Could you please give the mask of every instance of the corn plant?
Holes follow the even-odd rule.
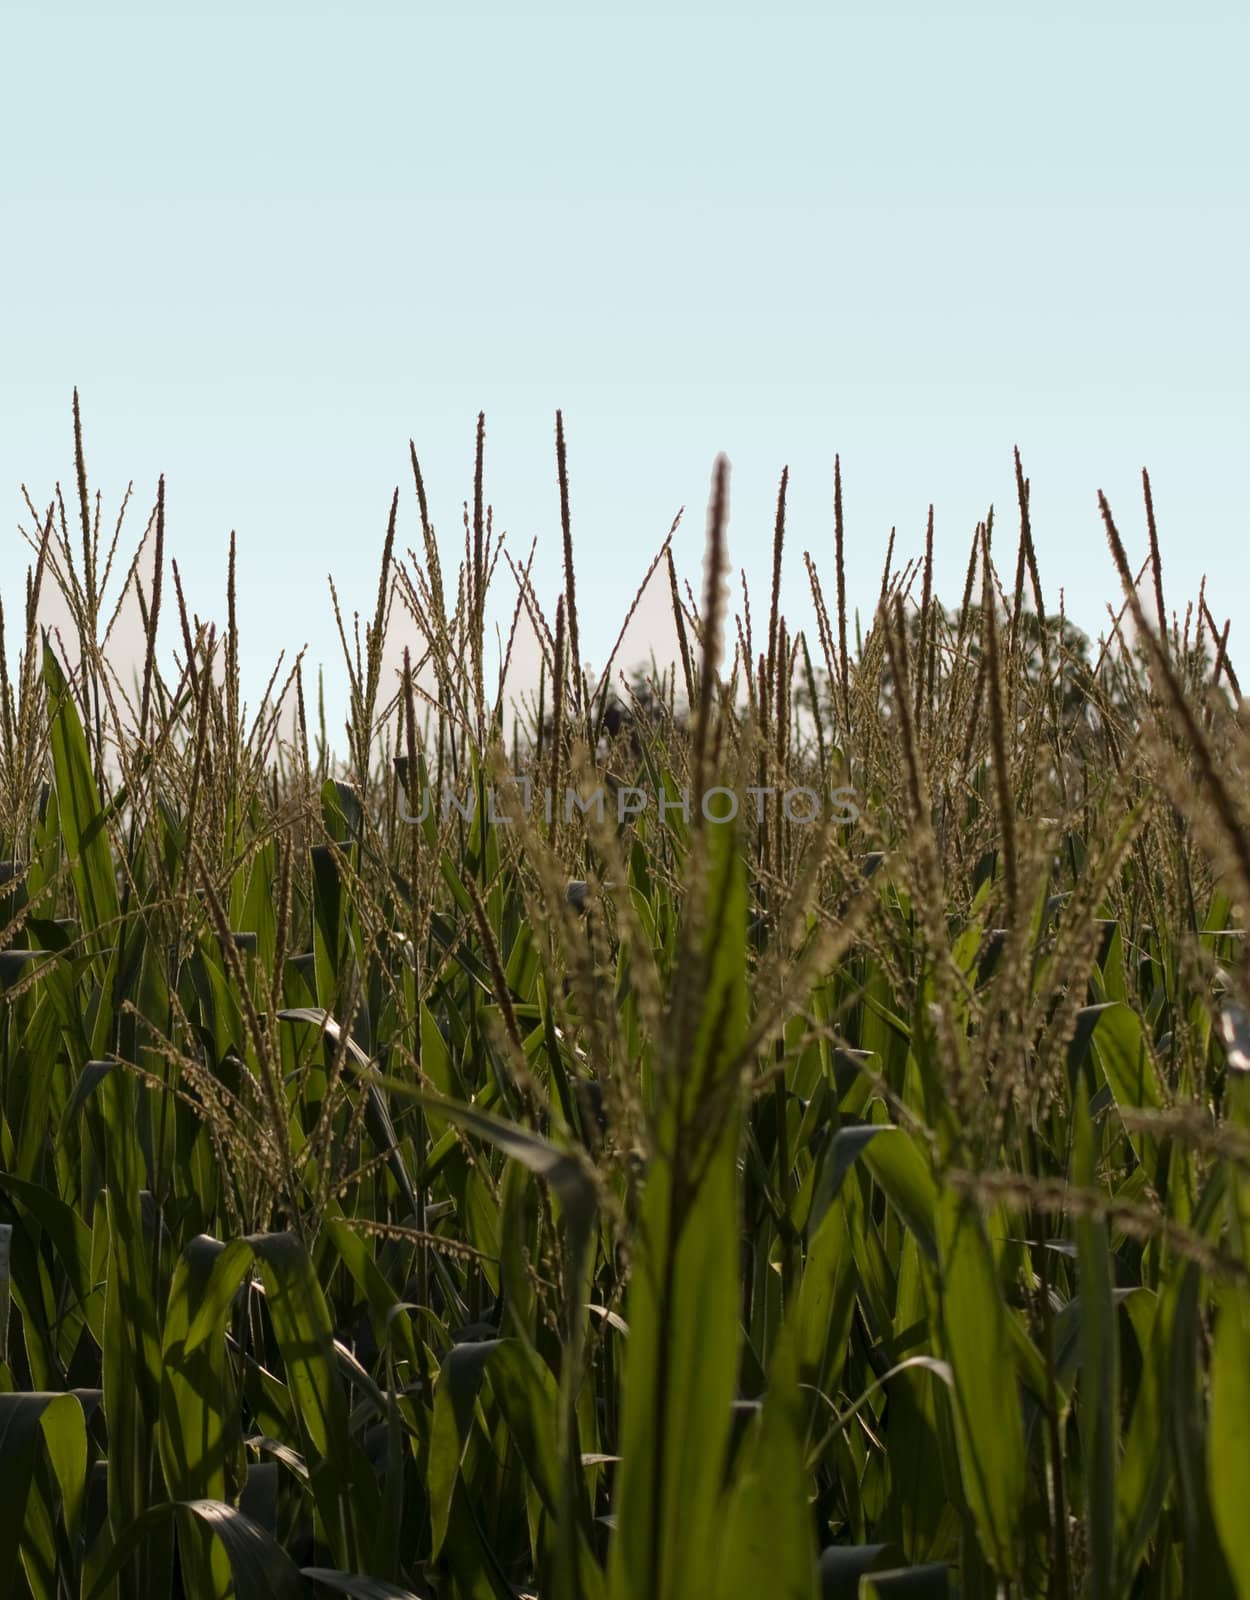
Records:
[[[629,675],[617,645],[596,677],[582,665],[566,438],[556,418],[565,579],[551,606],[492,529],[482,419],[463,557],[445,565],[413,449],[417,547],[404,553],[395,491],[369,620],[349,630],[336,592],[350,714],[338,740],[309,715],[302,659],[244,707],[231,545],[222,629],[198,617],[165,553],[164,485],[124,577],[91,493],[75,396],[75,493],[30,513],[31,566],[12,656],[0,632],[0,1571],[21,1600],[347,1595],[598,1600],[911,1595],[1114,1599],[1250,1595],[1250,1000],[1244,944],[1250,877],[1246,720],[1228,642],[1203,593],[1181,618],[1167,612],[1149,480],[1143,480],[1148,557],[1137,572],[1107,501],[1098,507],[1124,599],[1096,644],[1044,603],[1024,472],[1016,457],[1018,533],[1004,568],[992,512],[976,530],[958,605],[934,593],[932,516],[921,555],[897,569],[892,541],[871,615],[849,608],[839,467],[834,477],[834,597],[805,552],[815,626],[793,631],[781,609],[788,475],[779,486],[767,622],[730,602],[727,462],[713,471],[702,592],[680,583],[668,534],[646,575],[671,593],[677,659]],[[140,609],[147,651],[133,682],[116,671],[109,630],[123,598]],[[511,651],[524,626],[543,656],[537,692],[515,692]],[[509,583],[512,626],[497,664],[487,647],[492,586]],[[397,606],[424,645],[391,670],[385,640]],[[73,621],[67,637],[40,624],[52,587]]]

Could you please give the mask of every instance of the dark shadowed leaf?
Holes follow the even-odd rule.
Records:
[[[110,1585],[150,1534],[171,1520],[190,1519],[211,1532],[227,1552],[237,1600],[306,1600],[306,1591],[297,1568],[279,1544],[257,1524],[233,1506],[210,1500],[167,1502],[148,1509],[122,1533],[99,1574],[87,1600],[103,1600]]]
[[[920,1566],[870,1573],[861,1580],[859,1591],[860,1600],[949,1600],[951,1593],[948,1568],[943,1564],[932,1563]]]
[[[433,1600],[433,1592],[425,1587],[401,1587],[382,1580],[316,1567],[303,1567],[300,1572],[315,1583],[358,1600]]]

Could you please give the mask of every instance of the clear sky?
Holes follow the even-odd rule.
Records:
[[[807,548],[832,582],[832,469],[842,453],[851,600],[871,609],[892,523],[904,557],[922,549],[927,504],[935,502],[939,593],[957,602],[972,529],[991,501],[1014,528],[1013,444],[1024,451],[1044,590],[1095,632],[1116,589],[1095,502],[1104,487],[1133,550],[1145,551],[1138,473],[1152,469],[1169,601],[1180,610],[1208,572],[1215,612],[1250,628],[1250,507],[1245,494],[1250,393],[1249,25],[1245,6],[876,7],[636,9],[380,6],[74,7],[48,2],[0,11],[0,495],[0,593],[17,613],[28,552],[17,534],[23,481],[39,504],[72,478],[70,391],[82,391],[89,472],[109,515],[133,476],[136,538],[165,471],[169,538],[201,615],[222,616],[227,533],[237,528],[244,665],[253,695],[282,646],[327,663],[332,706],[342,698],[327,573],[348,605],[371,611],[389,496],[401,484],[401,547],[419,541],[407,441],[415,438],[444,550],[460,547],[478,409],[487,413],[487,494],[516,554],[539,536],[538,585],[553,611],[561,557],[552,427],[559,406],[567,424],[583,653],[596,667],[679,505],[678,568],[698,587],[711,463],[722,449],[732,461],[730,554],[765,589],[777,477],[792,470],[787,610],[802,621]]]

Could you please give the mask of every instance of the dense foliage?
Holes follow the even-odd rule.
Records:
[[[484,509],[481,429],[464,562],[447,581],[413,454],[421,552],[399,556],[395,497],[372,620],[344,649],[352,707],[339,765],[309,727],[300,668],[244,717],[231,562],[224,632],[198,620],[165,566],[163,489],[126,586],[145,619],[148,657],[134,685],[110,669],[108,571],[77,428],[77,502],[38,519],[22,636],[0,684],[0,1563],[9,1595],[38,1597],[541,1596],[543,1600],[814,1600],[814,1596],[1250,1596],[1250,1043],[1244,929],[1250,898],[1247,732],[1233,669],[1206,603],[1168,620],[1146,483],[1151,570],[1142,602],[1108,506],[1101,509],[1126,602],[1097,647],[1044,606],[1023,478],[1005,586],[991,523],[977,529],[961,604],[946,610],[932,592],[932,556],[885,575],[873,617],[847,616],[838,496],[832,606],[810,557],[814,635],[792,634],[777,602],[786,533],[783,477],[766,638],[727,608],[726,463],[713,476],[703,595],[681,594],[667,540],[651,572],[671,588],[679,659],[627,691],[614,658],[593,682],[581,670],[562,428],[557,431],[566,580],[552,614],[515,564],[517,618],[537,633],[545,661],[539,694],[511,720],[507,672],[487,662],[487,590],[500,553]],[[426,654],[387,671],[384,643],[392,607],[406,607]],[[854,820],[781,800],[798,788],[854,794]],[[57,585],[74,621],[68,637],[40,633],[40,599]],[[522,774],[558,802],[521,811]],[[619,821],[623,788],[650,801]]]

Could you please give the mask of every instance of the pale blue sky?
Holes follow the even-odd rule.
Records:
[[[936,502],[939,590],[956,602],[973,526],[991,500],[1013,524],[1012,445],[1025,452],[1044,589],[1094,632],[1116,587],[1095,504],[1104,487],[1134,550],[1145,551],[1138,473],[1152,469],[1170,602],[1181,609],[1207,571],[1216,613],[1249,626],[1250,518],[1246,493],[1250,363],[1246,8],[976,6],[952,15],[898,5],[770,14],[744,8],[519,11],[352,6],[88,9],[47,3],[2,11],[0,335],[0,588],[15,613],[27,556],[17,534],[23,480],[40,504],[71,478],[70,391],[82,390],[90,474],[110,511],[133,476],[142,520],[166,471],[170,540],[200,613],[221,616],[227,532],[238,529],[244,660],[253,694],[278,648],[305,644],[339,681],[327,572],[349,604],[371,610],[387,503],[400,483],[403,545],[418,541],[406,443],[415,438],[445,550],[459,548],[478,409],[486,410],[488,493],[517,553],[539,535],[538,587],[554,608],[560,557],[552,423],[559,405],[567,423],[584,655],[597,667],[651,555],[683,502],[678,567],[698,586],[710,468],[719,449],[732,460],[731,556],[764,586],[779,469],[792,469],[788,609],[804,616],[803,548],[813,550],[832,590],[832,460],[843,457],[851,599],[871,608],[891,523],[904,556],[922,549],[926,506]]]

